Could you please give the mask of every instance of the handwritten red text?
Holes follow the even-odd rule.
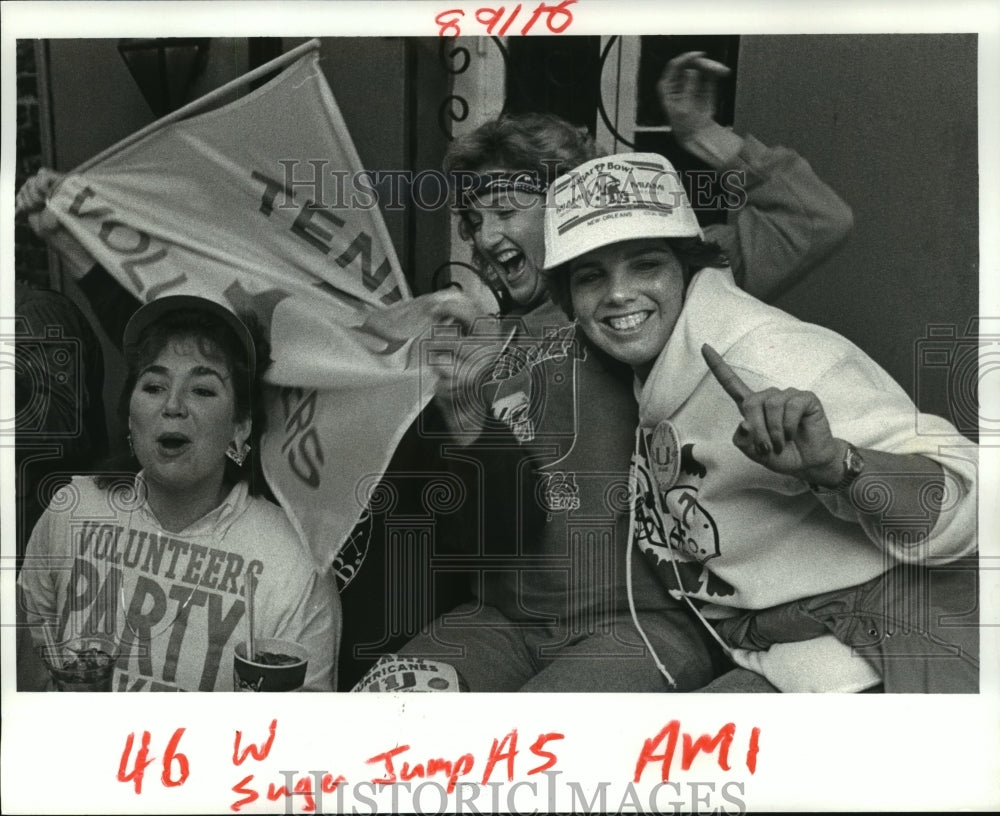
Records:
[[[564,0],[557,4],[539,3],[532,12],[525,11],[525,15],[531,14],[520,30],[509,31],[515,21],[521,19],[522,6],[520,2],[508,12],[508,7],[479,7],[473,14],[475,20],[489,35],[504,36],[510,33],[528,34],[539,20],[544,18],[544,24],[548,31],[555,34],[562,34],[573,23],[573,16],[569,7],[575,4],[578,0]],[[466,15],[465,9],[453,8],[438,13],[435,17],[435,21],[439,27],[439,37],[458,37],[462,32],[459,23]],[[473,34],[481,33],[477,29]]]
[[[149,757],[149,750],[151,735],[149,731],[143,731],[141,741],[131,772],[128,768],[134,744],[135,733],[130,733],[127,738],[121,758],[117,778],[119,782],[133,782],[135,794],[141,794],[145,769],[155,761],[155,757]],[[180,739],[185,732],[185,728],[177,728],[167,745],[162,760],[163,767],[161,781],[164,787],[176,787],[184,784],[188,778],[190,769],[187,757],[177,750]],[[175,761],[177,765],[177,774],[175,777],[172,772]]]
[[[440,775],[448,778],[447,793],[453,792],[459,778],[469,775],[477,765],[473,753],[465,753],[453,760],[441,758],[432,758],[425,761],[412,763],[405,759],[398,770],[393,760],[410,751],[410,745],[401,745],[365,760],[370,764],[383,763],[386,776],[372,780],[374,784],[387,785]],[[506,765],[506,779],[513,782],[515,771],[515,758],[518,753],[517,743],[518,735],[516,728],[500,739],[494,739],[484,764],[481,784],[488,784],[497,765]],[[526,771],[528,776],[547,770],[557,763],[558,757],[551,750],[544,750],[549,741],[565,738],[562,733],[550,732],[539,735],[528,751],[535,756],[546,761]]]
[[[699,753],[712,753],[718,750],[717,759],[720,768],[726,771],[730,770],[729,753],[735,737],[736,727],[734,723],[727,723],[713,736],[706,734],[694,738],[688,733],[682,733],[679,720],[673,720],[661,729],[655,738],[645,740],[635,767],[634,782],[639,782],[646,765],[652,762],[661,762],[661,778],[664,783],[669,780],[673,761],[678,742],[682,737],[681,770],[688,770]],[[745,762],[746,766],[751,774],[755,773],[759,742],[760,728],[754,727],[751,732]]]

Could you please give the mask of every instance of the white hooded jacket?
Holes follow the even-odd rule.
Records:
[[[881,368],[845,338],[759,302],[736,287],[728,270],[704,269],[692,279],[679,320],[642,388],[636,384],[640,423],[632,469],[637,491],[632,538],[672,589],[677,587],[674,558],[687,594],[718,607],[757,609],[863,583],[901,562],[926,563],[926,559],[949,560],[974,551],[976,544],[976,448],[941,417],[919,415],[905,391]],[[874,486],[863,499],[883,508],[883,523],[895,531],[883,541],[871,520],[838,494],[817,494],[796,478],[777,474],[750,460],[731,443],[732,435],[741,418],[737,407],[710,373],[700,351],[706,341],[714,347],[752,390],[792,387],[815,392],[824,406],[833,434],[858,446],[899,454],[920,454],[941,463],[947,480],[944,506],[932,527],[927,519],[894,519],[891,494]],[[652,430],[663,420],[672,424],[678,443],[681,470],[673,485],[656,485],[646,456]],[[706,607],[705,615],[726,616],[725,609]]]

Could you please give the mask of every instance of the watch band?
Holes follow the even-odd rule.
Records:
[[[840,494],[845,492],[864,471],[865,463],[863,458],[857,448],[848,441],[843,460],[843,474],[837,485],[832,488],[826,488],[816,484],[809,484],[810,488],[813,492],[821,494]]]

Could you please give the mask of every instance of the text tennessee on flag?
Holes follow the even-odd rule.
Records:
[[[321,159],[348,184],[336,203],[352,200],[350,182],[363,168],[319,64],[315,43],[302,56],[261,87],[224,106],[171,121],[136,140],[127,139],[64,180],[48,204],[59,220],[122,285],[144,302],[168,294],[198,294],[255,314],[270,335],[272,364],[266,373],[267,426],[261,452],[266,478],[320,570],[328,569],[364,511],[367,499],[361,486],[376,484],[403,433],[430,397],[408,343],[387,341],[362,329],[367,313],[411,298],[378,207],[325,206],[308,200],[309,185],[285,189],[283,161]]]

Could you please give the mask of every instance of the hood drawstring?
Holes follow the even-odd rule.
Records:
[[[658,669],[672,687],[677,689],[677,683],[664,665],[640,624],[635,606],[632,582],[632,562],[633,550],[638,548],[638,532],[636,528],[636,503],[642,500],[641,481],[637,472],[637,462],[640,458],[648,463],[650,461],[646,447],[646,438],[641,425],[636,430],[635,457],[630,466],[630,514],[626,562],[626,579],[628,603],[633,622],[641,638],[648,649]],[[678,590],[668,591],[672,597],[684,599],[689,607],[720,646],[727,656],[732,656],[732,650],[722,639],[684,590],[684,585],[679,572],[677,555],[666,539],[663,543],[670,556],[671,563],[677,583]],[[654,480],[652,487],[657,503],[659,504],[659,490]],[[659,506],[660,513],[665,515],[665,507]]]

